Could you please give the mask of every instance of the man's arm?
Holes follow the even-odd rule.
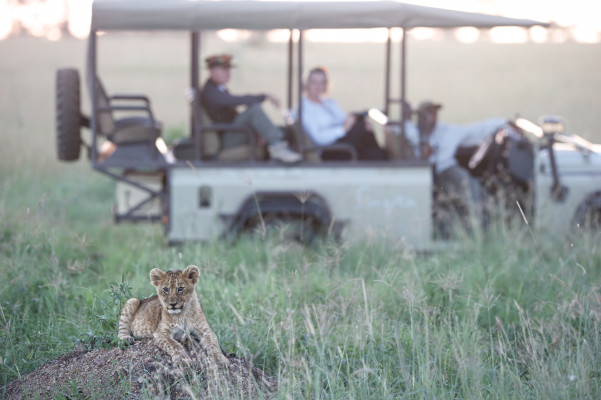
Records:
[[[232,95],[227,92],[219,90],[217,86],[211,83],[208,83],[204,86],[202,96],[205,103],[217,107],[236,107],[242,105],[248,105],[263,102],[267,96],[263,94],[257,95],[242,95],[240,96]]]

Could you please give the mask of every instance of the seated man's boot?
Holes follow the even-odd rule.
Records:
[[[290,149],[287,142],[283,141],[278,142],[268,146],[269,155],[271,159],[277,160],[286,163],[294,163],[298,162],[303,158],[300,154]]]

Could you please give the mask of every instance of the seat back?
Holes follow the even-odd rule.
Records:
[[[400,124],[392,124],[384,126],[385,142],[385,147],[390,159],[401,160],[411,160],[416,158],[416,155],[411,144],[406,135],[402,132]]]
[[[207,157],[216,156],[220,151],[221,146],[219,134],[216,130],[211,130],[201,129],[202,156],[206,158]],[[203,127],[209,126],[211,122],[209,117],[204,108],[199,101],[199,116],[200,122]]]
[[[303,159],[307,161],[311,161],[316,162],[321,161],[320,153],[316,149],[316,145],[311,138],[305,131],[300,121],[296,120],[291,124],[289,126],[293,134],[295,142],[294,147],[303,155]]]
[[[120,94],[122,95],[109,96],[99,78],[95,77],[94,81],[95,89],[94,93],[95,97],[96,108],[95,112],[97,128],[97,132],[115,143],[126,143],[146,141],[150,141],[154,142],[161,134],[161,123],[154,119],[150,105],[149,99],[144,95]],[[114,110],[137,113],[137,115],[131,115],[117,119],[114,114]]]
[[[264,154],[260,148],[256,148],[253,157],[253,148],[250,144],[237,146],[229,148],[223,148],[221,144],[221,135],[228,130],[226,125],[224,128],[223,124],[218,128],[216,128],[204,107],[201,101],[198,101],[198,120],[200,123],[200,130],[202,150],[202,157],[205,159],[215,159],[221,161],[240,161],[263,158]],[[232,130],[238,132],[250,130],[232,126]],[[197,93],[199,100],[203,97],[200,88]]]
[[[111,110],[101,110],[101,109],[110,107],[110,100],[104,87],[98,77],[95,77],[94,81],[95,89],[95,95],[96,105],[98,109],[96,113],[97,128],[99,133],[105,135],[109,135],[115,131],[115,121]]]

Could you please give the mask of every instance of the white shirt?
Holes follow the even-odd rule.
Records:
[[[328,145],[333,143],[346,134],[344,127],[347,115],[341,108],[336,101],[330,98],[324,98],[321,103],[314,102],[303,96],[302,101],[302,125],[306,132],[311,138],[316,145]],[[293,119],[298,120],[298,108],[293,113]]]
[[[499,118],[493,118],[466,125],[443,124],[438,123],[430,136],[429,143],[433,151],[429,161],[434,165],[437,173],[440,173],[449,168],[458,164],[455,158],[455,153],[459,147],[464,147],[477,146],[507,123],[507,119]]]

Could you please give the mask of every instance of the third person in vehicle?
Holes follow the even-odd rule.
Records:
[[[446,196],[454,206],[454,212],[460,217],[465,218],[468,214],[472,214],[480,225],[486,226],[488,219],[486,204],[488,200],[488,193],[479,181],[465,168],[461,166],[455,156],[459,147],[472,147],[480,145],[483,141],[495,134],[498,130],[507,125],[508,121],[506,118],[493,118],[463,125],[444,123],[438,123],[437,114],[442,105],[429,101],[422,101],[417,110],[420,135],[425,141],[421,145],[423,158],[429,158],[430,162],[434,168],[434,183],[441,195]]]

